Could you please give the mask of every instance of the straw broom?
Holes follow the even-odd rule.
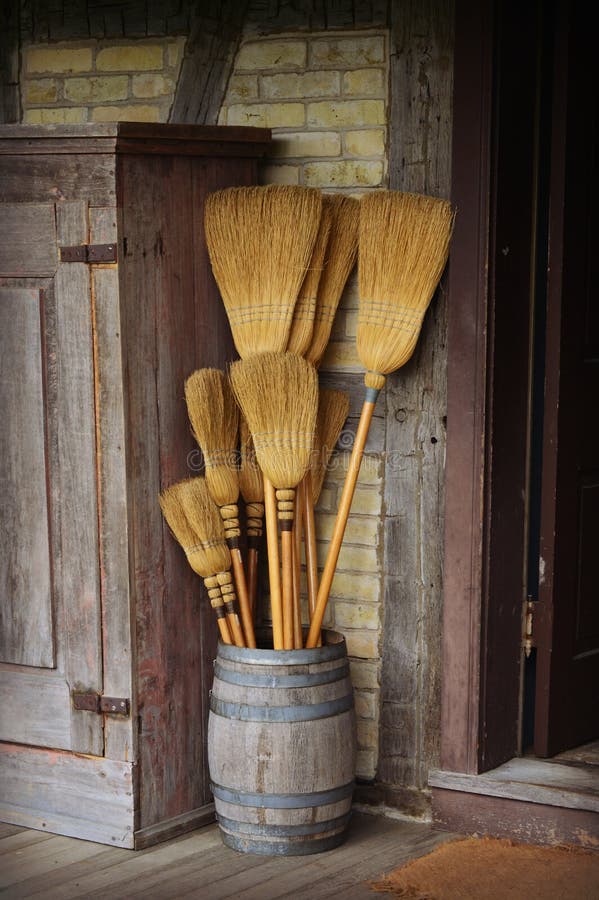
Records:
[[[367,371],[365,375],[366,395],[317,598],[316,608],[311,624],[306,647],[316,646],[342,542],[369,428],[378,395],[385,383],[386,376],[406,363],[415,349],[423,318],[446,264],[453,221],[453,215],[449,201],[425,196],[389,191],[379,191],[366,196],[361,201],[360,217],[359,282],[360,302],[357,337],[358,354]]]
[[[182,506],[189,523],[201,544],[208,549],[217,548],[227,559],[227,567],[216,570],[216,576],[224,599],[228,622],[234,643],[238,646],[246,646],[237,609],[237,599],[231,569],[231,554],[226,542],[223,524],[216,506],[210,495],[205,477],[195,477],[180,482],[180,493]],[[224,551],[229,550],[228,557]]]
[[[294,622],[295,648],[302,648],[302,628],[299,602],[301,561],[302,527],[305,532],[306,577],[310,620],[314,613],[318,588],[318,574],[315,519],[314,508],[319,498],[328,466],[349,411],[349,395],[344,391],[320,388],[315,438],[310,467],[297,489],[294,529]]]
[[[294,644],[293,615],[293,549],[292,536],[295,490],[308,468],[314,440],[318,399],[318,380],[316,370],[301,357],[290,353],[264,353],[232,364],[230,374],[233,389],[251,431],[258,462],[265,476],[265,494],[275,492],[281,535],[281,554],[283,575],[282,608],[272,598],[273,636],[275,649],[292,649]],[[278,559],[278,541],[275,549],[269,542],[269,569],[274,558]],[[266,507],[267,516],[271,514],[268,501]]]
[[[272,186],[230,188],[210,194],[206,200],[204,221],[207,245],[213,272],[223,299],[236,348],[241,358],[260,352],[283,352],[287,348],[294,307],[311,258],[319,227],[322,205],[321,193],[315,189],[296,186]]]
[[[349,397],[346,392],[329,389],[320,389],[315,442],[311,468],[303,483],[302,499],[303,503],[302,510],[305,534],[307,583],[310,620],[314,617],[318,587],[317,570],[316,536],[314,517],[314,507],[319,499],[328,465],[349,412]]]
[[[249,599],[252,614],[255,614],[258,572],[258,554],[260,549],[263,531],[264,505],[264,486],[262,473],[258,465],[251,435],[246,420],[241,416],[240,421],[240,456],[239,485],[246,507],[246,520],[248,555],[247,560],[247,578]]]
[[[333,205],[324,195],[319,229],[308,271],[304,279],[295,307],[287,350],[304,356],[310,346],[313,333],[313,324],[316,307],[318,288],[325,260],[333,218],[332,211]],[[303,482],[298,485],[296,496],[296,505],[293,529],[293,598],[294,648],[301,648],[303,644],[300,597],[301,589],[301,560],[302,526],[301,511],[303,507],[304,488]]]
[[[190,565],[195,572],[203,578],[211,605],[215,612],[222,642],[232,644],[231,634],[228,626],[223,596],[215,572],[226,571],[231,562],[225,542],[206,549],[199,541],[196,534],[191,527],[183,509],[180,493],[180,485],[174,485],[162,491],[159,500],[162,511],[171,531],[183,549]]]
[[[338,194],[325,194],[323,198],[323,212],[328,211],[331,222],[326,259],[319,279],[316,306],[311,341],[305,353],[306,359],[318,367],[328,344],[336,312],[348,278],[355,264],[358,248],[359,202],[353,198]],[[306,565],[309,600],[311,613],[315,600],[318,577],[313,526],[314,514],[311,502],[313,490],[310,486],[302,485],[298,494],[298,503],[301,503],[306,531]],[[301,518],[297,526],[301,529]],[[309,472],[305,478],[310,478]]]
[[[319,228],[322,208],[322,194],[316,189],[294,186],[272,186],[231,188],[213,193],[207,199],[204,216],[205,234],[213,272],[223,299],[236,348],[242,359],[259,352],[284,352],[287,347],[295,303],[311,259]],[[281,586],[278,559],[278,542],[276,500],[272,487],[265,478],[264,486],[271,603],[273,610],[273,624],[278,618],[278,610],[281,604]]]
[[[245,636],[249,647],[256,647],[249,598],[240,546],[240,533],[238,502],[239,490],[239,476],[237,467],[238,409],[225,374],[217,369],[204,368],[196,371],[185,381],[185,394],[188,412],[194,435],[204,455],[206,484],[211,497],[219,508],[224,524],[226,540],[230,550]]]
[[[325,201],[327,197],[323,197],[320,223],[310,263],[296,301],[287,348],[288,352],[293,352],[299,355],[304,355],[310,346],[313,332],[313,325],[316,308],[318,287],[323,269],[332,223],[332,212],[331,205]]]

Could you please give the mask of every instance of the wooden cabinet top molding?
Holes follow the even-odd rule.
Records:
[[[231,156],[259,157],[266,154],[271,146],[271,129],[240,126],[206,126],[182,124],[162,124],[130,122],[103,124],[61,125],[0,125],[0,155],[26,155],[64,153],[91,153],[178,154],[216,157]]]

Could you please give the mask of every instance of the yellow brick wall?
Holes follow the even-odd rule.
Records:
[[[120,120],[162,122],[167,120],[173,99],[185,42],[183,37],[116,42],[96,40],[47,45],[30,45],[24,48],[21,83],[23,112],[23,122],[31,124],[60,123],[111,122]]]
[[[248,35],[239,49],[219,120],[220,124],[268,126],[273,129],[275,151],[261,168],[262,183],[301,184],[355,196],[387,185],[386,141],[388,66],[387,34],[380,32],[346,32],[279,35],[265,38]],[[380,678],[380,633],[382,613],[382,527],[384,464],[381,454],[365,456],[324,623],[343,632],[349,647],[358,725],[358,776],[372,779],[377,769]],[[361,372],[355,349],[358,299],[355,275],[344,293],[322,369],[326,371]],[[320,566],[324,563],[349,455],[340,452],[333,457],[317,510],[318,553]]]

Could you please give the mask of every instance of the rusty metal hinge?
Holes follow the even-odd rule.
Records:
[[[532,650],[536,645],[534,637],[534,611],[535,603],[529,594],[524,604],[524,623],[522,647],[527,658],[529,658]]]
[[[100,714],[107,714],[124,716],[128,716],[130,711],[130,701],[126,698],[121,698],[107,697],[94,692],[81,692],[73,691],[71,695],[73,701],[73,705],[76,710],[90,711]]]
[[[60,256],[61,262],[107,263],[117,261],[117,247],[115,242],[111,244],[95,244],[87,245],[85,244],[73,246],[60,247]]]

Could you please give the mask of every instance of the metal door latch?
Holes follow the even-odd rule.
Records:
[[[130,711],[130,701],[126,698],[119,698],[109,697],[93,692],[81,692],[73,691],[72,694],[73,705],[76,710],[90,711],[100,714],[106,714],[124,716],[128,716]]]
[[[60,247],[60,262],[106,263],[117,261],[117,248],[115,243],[111,244],[100,244],[68,246]]]

